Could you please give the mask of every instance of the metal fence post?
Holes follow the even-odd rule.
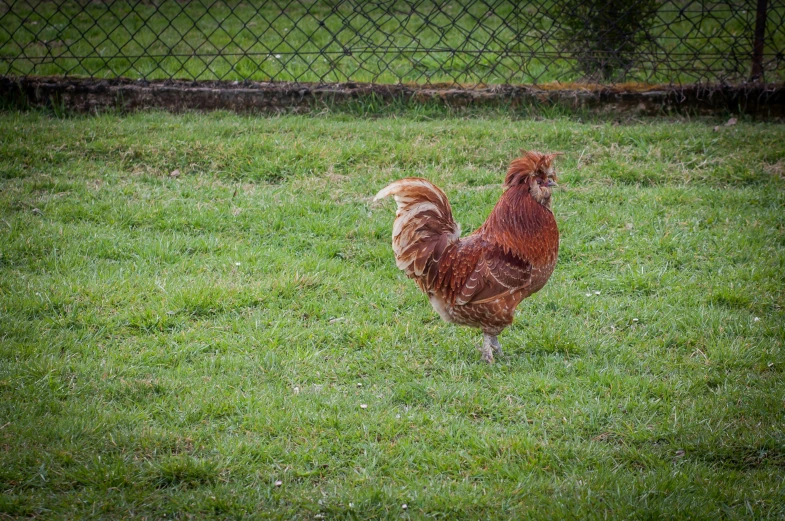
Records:
[[[757,5],[756,23],[755,28],[753,48],[751,81],[757,81],[762,79],[764,74],[763,65],[764,43],[767,14],[767,0],[758,0]]]

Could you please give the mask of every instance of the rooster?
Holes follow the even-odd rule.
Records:
[[[445,193],[431,182],[421,178],[406,178],[394,182],[377,193],[374,202],[393,195],[398,206],[392,234],[392,246],[398,268],[404,271],[428,297],[433,308],[445,321],[482,329],[483,342],[479,349],[484,362],[493,363],[495,354],[501,356],[502,350],[497,337],[513,320],[515,309],[522,300],[541,289],[549,279],[557,262],[559,239],[557,224],[551,209],[551,190],[557,179],[551,162],[558,154],[544,154],[530,150],[511,162],[503,186],[504,191],[485,223],[468,237],[460,238],[460,226],[453,220],[451,208]]]

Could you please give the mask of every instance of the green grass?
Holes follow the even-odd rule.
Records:
[[[385,83],[523,84],[585,80],[575,59],[563,58],[559,39],[567,38],[553,29],[561,24],[565,3],[546,0],[528,2],[430,1],[396,3],[293,1],[242,2],[235,0],[212,2],[182,2],[173,0],[93,2],[16,0],[0,4],[0,75],[62,75],[163,79],[236,80],[322,82],[351,81]],[[650,28],[652,41],[640,48],[640,63],[623,79],[653,83],[721,83],[746,81],[750,73],[752,28],[755,24],[755,10],[740,5],[700,2],[664,2]],[[785,81],[785,70],[775,58],[785,47],[785,9],[774,4],[768,11],[765,56],[768,82]]]
[[[540,121],[490,113],[461,118],[407,113],[394,117],[358,118],[346,113],[275,117],[145,114],[59,119],[35,112],[0,112],[0,405],[0,518],[166,518],[485,519],[782,519],[785,515],[785,311],[785,180],[785,125],[742,122],[713,132],[714,121],[583,122],[561,118]],[[429,177],[445,189],[464,231],[481,224],[498,197],[506,163],[521,147],[565,152],[554,209],[563,236],[559,263],[548,286],[520,306],[516,322],[500,338],[507,355],[491,367],[478,360],[479,332],[442,323],[413,284],[395,268],[390,243],[394,206],[371,204],[373,194],[387,183],[408,174]]]

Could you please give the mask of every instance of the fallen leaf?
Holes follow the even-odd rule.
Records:
[[[169,177],[176,178],[180,176],[180,172],[179,169],[174,169],[169,175]]]

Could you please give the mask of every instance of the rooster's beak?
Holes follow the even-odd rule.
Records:
[[[546,186],[549,187],[551,187],[558,186],[556,182],[554,180],[550,179],[549,178]]]

